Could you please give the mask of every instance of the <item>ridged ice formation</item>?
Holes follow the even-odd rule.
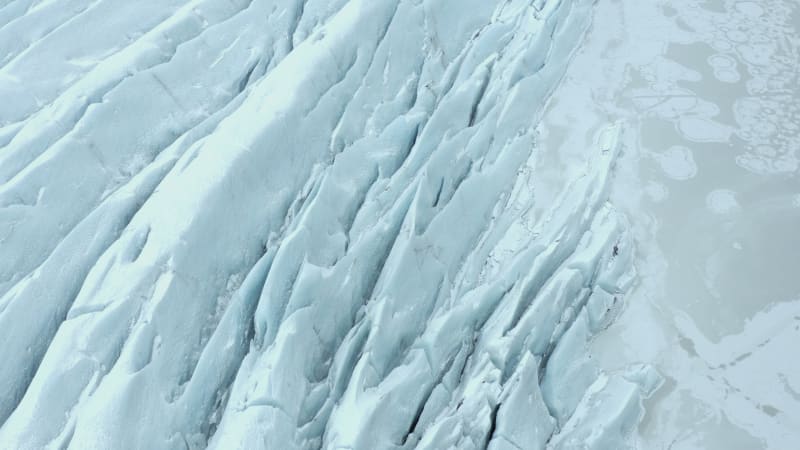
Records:
[[[617,374],[599,373],[585,347],[589,338],[608,324],[634,278],[625,221],[606,200],[617,148],[619,125],[599,133],[588,166],[564,172],[563,192],[541,199],[531,184],[540,155],[535,126],[591,18],[591,0],[231,0],[96,0],[0,0],[0,362],[0,448],[141,449],[326,449],[621,448],[641,416],[640,399],[656,386],[658,376],[645,366]]]

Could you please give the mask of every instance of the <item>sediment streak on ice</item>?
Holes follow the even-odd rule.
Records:
[[[640,398],[654,389],[659,377],[643,366],[618,374],[599,373],[585,344],[612,319],[633,276],[625,221],[606,200],[621,128],[611,125],[587,151],[587,166],[565,170],[561,194],[539,198],[529,183],[541,155],[535,125],[591,17],[591,1],[367,0],[132,2],[61,1],[49,3],[13,2],[0,6],[0,92],[7,101],[0,106],[0,360],[0,448],[421,448],[620,448],[641,415]]]

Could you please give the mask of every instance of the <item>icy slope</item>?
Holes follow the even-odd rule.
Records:
[[[599,371],[587,350],[588,340],[611,321],[634,277],[627,223],[607,201],[619,140],[620,127],[611,124],[581,151],[586,159],[544,181],[536,175],[548,159],[537,140],[540,116],[591,19],[592,1],[381,0],[132,2],[112,1],[16,1],[0,4],[0,226],[0,448],[259,448],[446,449],[623,448],[642,414],[641,400],[659,384],[659,377],[644,365],[609,374]]]

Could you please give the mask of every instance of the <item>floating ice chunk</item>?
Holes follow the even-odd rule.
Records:
[[[706,198],[706,204],[708,209],[714,213],[719,214],[727,214],[736,212],[740,210],[740,206],[735,192],[728,189],[716,189],[708,194]]]
[[[674,146],[669,148],[664,152],[657,155],[657,159],[663,171],[671,178],[675,180],[686,180],[694,177],[697,172],[697,166],[694,160],[691,149],[681,146]]]

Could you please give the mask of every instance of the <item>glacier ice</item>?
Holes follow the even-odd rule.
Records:
[[[204,0],[178,1],[0,0],[0,203],[0,448],[429,449],[619,449],[629,447],[647,399],[663,381],[654,368],[635,361],[613,370],[598,362],[591,341],[614,321],[636,280],[633,226],[614,200],[612,180],[630,129],[612,118],[569,144],[581,160],[559,167],[543,141],[542,120],[593,18],[593,0]],[[693,138],[725,139],[733,130],[705,125],[703,117],[678,121],[678,130]],[[678,179],[696,175],[689,165],[661,160]]]

